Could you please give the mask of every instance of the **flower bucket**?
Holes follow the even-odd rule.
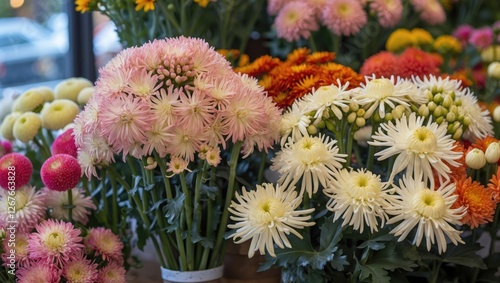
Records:
[[[281,283],[281,270],[272,267],[268,270],[261,272],[257,271],[260,265],[265,262],[265,256],[261,255],[256,255],[252,258],[248,258],[248,252],[250,241],[237,245],[232,241],[228,241],[224,261],[224,276],[221,281],[224,283]]]
[[[183,271],[171,270],[161,267],[161,272],[162,278],[164,283],[189,283],[187,282],[196,283],[217,283],[221,282],[220,279],[223,275],[224,266],[222,264],[221,266],[211,269],[195,271]]]

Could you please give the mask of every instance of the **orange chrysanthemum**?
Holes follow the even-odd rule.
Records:
[[[236,68],[235,67],[235,72],[249,75],[258,78],[262,76],[263,74],[268,72],[274,68],[281,64],[281,60],[277,58],[274,58],[268,55],[265,55],[258,58],[249,64]]]
[[[425,76],[432,75],[439,76],[440,71],[437,65],[436,66],[438,59],[434,56],[429,54],[419,49],[411,47],[406,49],[398,58],[398,76],[405,78],[410,78],[413,76],[415,76],[423,78]]]
[[[497,170],[496,174],[492,176],[492,177],[489,181],[488,185],[488,189],[491,191],[493,199],[496,204],[500,203],[500,166]]]
[[[308,55],[310,54],[310,50],[307,48],[298,48],[294,50],[287,56],[286,63],[290,65],[294,65],[301,64],[305,62]]]
[[[472,229],[479,227],[479,225],[487,223],[492,221],[495,212],[496,204],[493,200],[491,191],[476,181],[472,181],[470,177],[463,176],[455,182],[456,186],[455,194],[459,196],[458,197],[452,208],[463,206],[467,208],[466,212],[461,222],[467,225]]]
[[[397,58],[392,52],[382,51],[368,58],[363,64],[360,69],[360,74],[368,76],[376,75],[374,76],[378,77],[382,77],[389,78],[393,75],[397,73]]]
[[[361,83],[365,82],[364,76],[356,72],[352,68],[336,63],[331,62],[323,65],[322,71],[324,72],[323,77],[328,85],[333,84],[337,85],[337,80],[340,80],[341,84],[344,85],[349,81],[349,85],[348,89],[353,89],[351,88],[359,87]]]
[[[461,82],[461,86],[464,87],[470,87],[474,84],[473,83],[468,77],[465,70],[460,70],[450,74],[444,74],[440,76],[443,78],[449,77],[451,81],[452,80],[456,80]]]
[[[309,64],[321,64],[333,61],[335,58],[335,53],[333,52],[315,52],[307,56],[305,62]]]

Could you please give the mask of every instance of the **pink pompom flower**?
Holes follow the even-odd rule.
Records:
[[[6,190],[17,189],[24,185],[28,184],[30,180],[33,170],[33,166],[30,160],[25,156],[21,154],[17,153],[9,153],[0,158],[0,186]]]
[[[71,155],[65,154],[58,154],[51,157],[44,162],[41,168],[41,177],[43,182],[48,189],[58,191],[66,191],[75,187],[78,183],[80,179],[82,171],[77,159]]]
[[[73,134],[73,128],[69,128],[57,137],[54,141],[51,147],[51,151],[52,155],[61,154],[68,154],[76,158],[77,156],[77,148],[75,142],[75,140]]]
[[[482,50],[487,48],[492,45],[494,37],[493,30],[489,27],[484,27],[472,31],[468,42],[478,49]]]

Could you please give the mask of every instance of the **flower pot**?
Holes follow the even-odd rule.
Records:
[[[224,266],[223,265],[216,268],[204,270],[194,271],[183,271],[171,270],[161,267],[162,278],[164,283],[189,283],[187,282],[195,283],[193,282],[202,283],[218,283],[222,282],[220,279],[223,275]]]
[[[222,283],[277,283],[281,282],[281,270],[273,267],[265,271],[261,272],[257,271],[260,265],[265,262],[265,257],[257,253],[254,257],[248,259],[248,250],[250,245],[250,241],[238,245],[233,243],[233,241],[228,241],[224,261],[224,275],[222,279]]]

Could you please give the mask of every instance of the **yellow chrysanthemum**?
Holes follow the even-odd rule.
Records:
[[[45,105],[41,112],[41,116],[42,122],[43,127],[50,130],[58,130],[63,128],[74,120],[76,116],[80,111],[78,105],[74,102],[70,100],[66,99],[59,99],[47,105]]]
[[[55,88],[55,99],[68,99],[76,102],[79,92],[83,89],[87,87],[92,87],[93,83],[89,80],[85,78],[71,78],[64,80],[58,84]]]
[[[10,140],[14,140],[13,129],[14,124],[19,117],[21,116],[21,112],[12,112],[5,117],[1,125],[0,126],[0,135],[4,138]]]
[[[482,60],[483,61],[488,63],[491,62],[497,61],[500,57],[500,45],[491,45],[482,51],[480,55]]]
[[[405,48],[413,45],[412,34],[409,30],[405,29],[397,29],[390,35],[386,43],[386,50],[390,51],[391,52],[398,52],[404,50]]]
[[[448,35],[441,35],[434,41],[433,46],[434,50],[435,50],[441,54],[449,54],[447,53],[457,54],[461,52],[462,51],[462,47],[460,43],[455,37]]]
[[[210,2],[214,2],[217,0],[194,0],[195,3],[199,3],[197,4],[202,7],[206,7]]]
[[[76,10],[77,11],[84,13],[90,10],[89,6],[90,0],[75,0]]]
[[[32,140],[38,132],[42,123],[40,118],[37,113],[31,112],[26,112],[19,117],[14,124],[13,129],[13,137],[22,142],[26,143]]]
[[[37,87],[36,90],[38,90],[43,96],[45,100],[45,102],[50,102],[54,100],[55,99],[55,95],[53,90],[50,88],[46,86],[40,86],[42,87]]]
[[[413,45],[420,47],[428,46],[432,44],[434,39],[433,38],[433,37],[427,30],[419,28],[415,28],[411,30],[411,38],[413,42]]]
[[[156,0],[135,0],[136,7],[135,11],[144,10],[144,12],[146,12],[150,10],[155,10],[155,7],[154,2],[156,2]]]
[[[15,100],[13,107],[13,111],[18,111],[22,113],[27,112],[33,111],[37,112],[37,108],[41,107],[45,101],[44,95],[38,90],[34,88],[33,88],[26,91],[19,97]]]
[[[77,97],[77,100],[78,104],[83,105],[85,105],[92,96],[93,98],[94,92],[94,87],[86,87],[80,91]]]

